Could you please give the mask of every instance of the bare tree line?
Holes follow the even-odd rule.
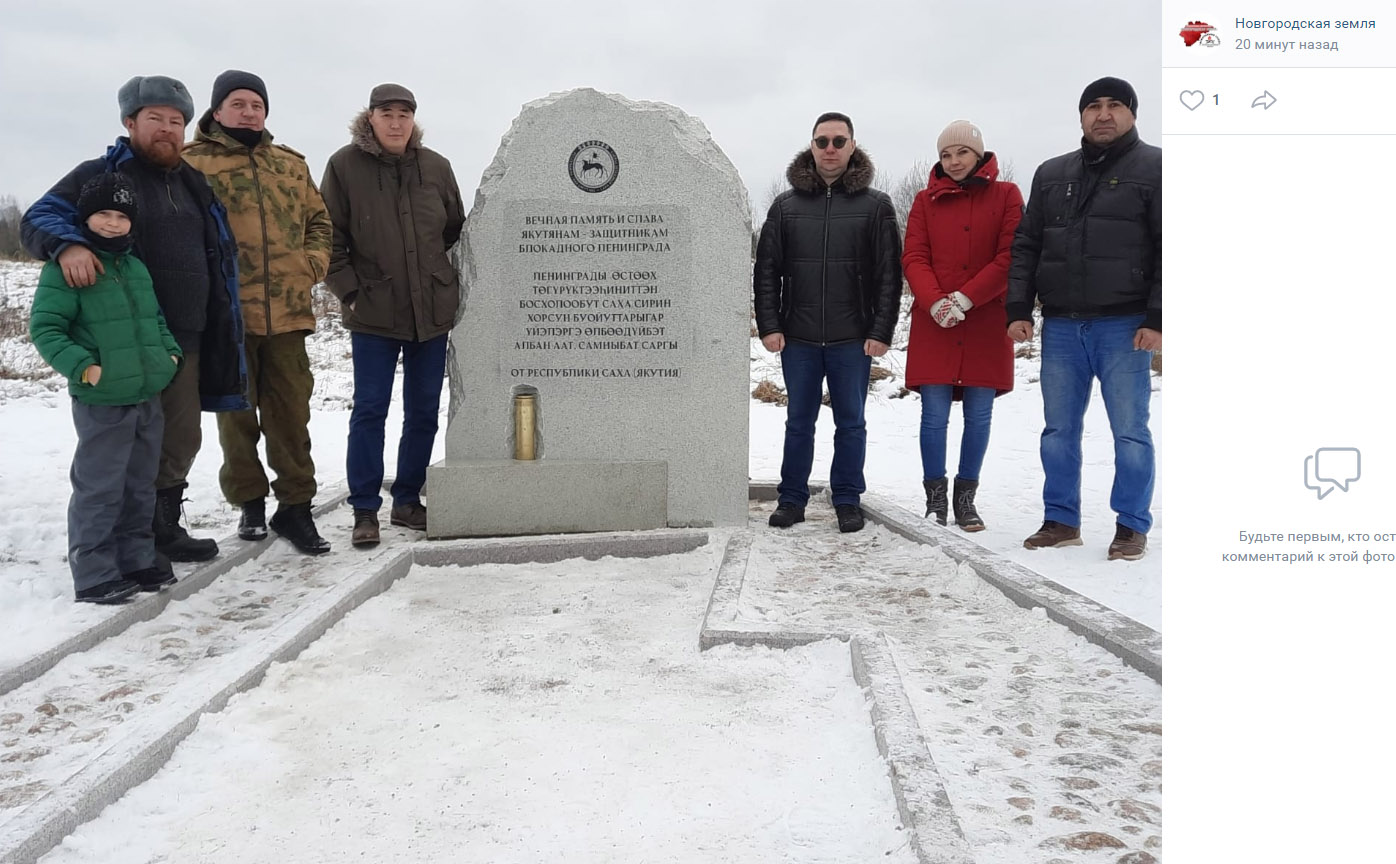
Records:
[[[20,241],[20,224],[23,212],[15,198],[10,195],[0,195],[0,258],[16,260],[29,258]]]

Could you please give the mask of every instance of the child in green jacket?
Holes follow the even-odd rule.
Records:
[[[153,591],[177,581],[167,561],[157,561],[152,524],[164,417],[158,396],[175,375],[182,352],[165,324],[146,266],[130,253],[137,202],[133,183],[117,172],[96,175],[83,186],[76,208],[84,240],[100,259],[101,271],[94,286],[70,289],[56,260],[44,264],[31,312],[30,337],[46,362],[67,378],[78,441],[70,473],[73,490],[68,509],[69,562],[78,602],[120,603],[139,590]]]

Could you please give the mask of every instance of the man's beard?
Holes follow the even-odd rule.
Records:
[[[181,145],[163,140],[156,142],[151,142],[155,145],[167,145],[148,148],[143,144],[132,139],[131,147],[137,156],[147,163],[166,170],[176,167],[181,162]]]

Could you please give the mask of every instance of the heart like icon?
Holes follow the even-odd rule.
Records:
[[[1205,98],[1204,92],[1199,90],[1185,90],[1180,92],[1180,100],[1184,106],[1191,110],[1196,110],[1203,102]]]

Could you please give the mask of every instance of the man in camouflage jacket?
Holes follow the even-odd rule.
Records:
[[[311,287],[325,278],[334,228],[302,154],[273,141],[265,126],[269,100],[261,77],[231,69],[216,78],[210,107],[198,122],[194,141],[184,149],[184,159],[202,172],[227,208],[237,242],[251,410],[218,415],[219,435],[224,457],[219,479],[226,499],[243,510],[238,534],[247,541],[266,537],[265,496],[274,491],[279,506],[269,526],[307,554],[327,552],[330,545],[319,536],[311,515],[311,501],[317,489],[308,428],[313,380],[306,350],[306,337],[316,326]],[[266,435],[267,461],[277,477],[270,485],[256,449],[261,435]]]

